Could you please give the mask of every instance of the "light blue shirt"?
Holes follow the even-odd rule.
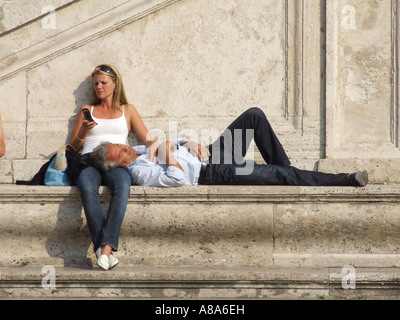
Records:
[[[134,148],[138,154],[142,154],[133,162],[127,165],[125,168],[130,174],[132,178],[132,184],[143,186],[166,187],[176,187],[197,185],[201,167],[201,163],[198,157],[191,155],[185,147],[179,147],[173,154],[175,158],[182,168],[183,171],[174,166],[168,166],[164,163],[154,163],[149,160],[148,154],[148,148],[144,146],[138,146]]]

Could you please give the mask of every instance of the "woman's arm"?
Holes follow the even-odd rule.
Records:
[[[125,106],[125,115],[128,122],[128,126],[129,130],[133,130],[140,142],[144,144],[149,147],[149,157],[152,162],[157,162],[156,157],[157,151],[159,144],[152,136],[149,132],[142,119],[135,106],[129,104]]]
[[[125,106],[125,115],[127,119],[128,123],[128,126],[129,130],[133,130],[135,133],[140,142],[148,146],[155,142],[155,141],[149,132],[135,106],[129,104]]]
[[[71,135],[69,142],[69,144],[77,150],[81,149],[83,145],[88,132],[91,129],[97,125],[95,122],[91,122],[84,119],[84,115],[83,114],[82,109],[87,108],[90,110],[90,106],[88,105],[83,105],[80,109],[77,115],[75,122],[74,128]]]
[[[1,112],[0,114],[0,157],[3,157],[5,153],[6,149],[5,147],[4,134],[2,124]]]

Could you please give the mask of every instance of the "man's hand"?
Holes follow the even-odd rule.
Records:
[[[209,150],[205,147],[193,141],[188,141],[181,145],[184,147],[188,149],[189,153],[190,153],[194,156],[199,158],[200,161],[206,161],[209,159],[210,155],[210,154]]]

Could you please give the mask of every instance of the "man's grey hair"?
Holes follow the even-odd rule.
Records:
[[[116,162],[108,161],[106,160],[109,153],[109,149],[106,147],[112,143],[108,142],[103,142],[95,148],[92,153],[92,158],[94,166],[100,170],[104,172],[108,172],[110,170],[119,166]]]

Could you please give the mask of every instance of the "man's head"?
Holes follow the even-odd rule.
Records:
[[[136,159],[136,153],[134,149],[126,145],[120,144],[113,144],[109,142],[103,142],[93,150],[92,158],[96,167],[101,170],[105,172],[117,167],[124,167]]]

